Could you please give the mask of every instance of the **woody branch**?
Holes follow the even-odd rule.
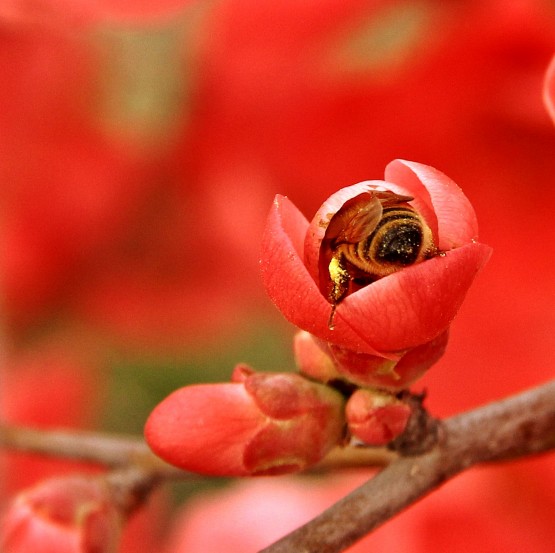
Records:
[[[555,449],[555,380],[544,385],[511,397],[441,421],[428,416],[419,419],[419,425],[409,430],[416,441],[422,439],[422,427],[432,428],[436,438],[429,441],[429,449],[417,455],[395,455],[383,449],[361,449],[347,448],[336,451],[315,469],[324,470],[347,466],[387,466],[372,479],[305,525],[265,549],[262,553],[277,553],[300,550],[308,552],[336,552],[341,551],[457,474],[479,463],[507,460]],[[167,480],[194,477],[191,473],[170,466],[152,454],[142,439],[127,436],[64,430],[37,430],[0,424],[0,448],[98,463],[113,469],[107,476],[111,484],[118,487],[131,509],[140,504],[136,496],[147,494],[160,483]],[[410,434],[399,448],[402,453],[411,450],[405,446],[412,441]]]
[[[289,551],[318,552],[332,553],[342,551],[360,538],[369,533],[405,508],[423,497],[457,474],[479,463],[507,460],[555,449],[555,380],[544,385],[511,397],[447,419],[440,424],[440,439],[432,449],[420,455],[400,457],[385,468],[380,473],[311,521],[265,549],[261,553],[284,553]]]

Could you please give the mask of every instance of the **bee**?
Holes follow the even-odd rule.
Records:
[[[331,217],[320,247],[319,264],[319,285],[320,289],[332,306],[328,327],[333,330],[333,319],[336,307],[347,295],[379,279],[406,267],[423,261],[437,254],[431,230],[422,217],[409,203],[414,198],[387,191],[368,191],[346,201],[340,209]]]

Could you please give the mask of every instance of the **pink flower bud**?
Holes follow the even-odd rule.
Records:
[[[543,96],[544,102],[548,112],[554,123],[555,123],[555,57],[553,57],[545,76],[543,92]]]
[[[458,186],[439,171],[418,163],[396,160],[386,166],[385,181],[367,181],[340,190],[327,199],[310,224],[287,198],[277,196],[270,212],[263,238],[261,269],[267,293],[289,321],[342,351],[364,354],[396,362],[410,350],[431,343],[447,331],[477,273],[490,256],[491,248],[476,242],[478,231],[474,210]],[[406,214],[404,247],[398,246],[395,235],[382,235],[378,245],[372,242],[366,251],[362,244],[377,232],[385,232],[385,224],[394,223],[397,215],[390,213],[385,223],[383,212],[397,209]],[[384,263],[376,269],[375,258],[371,269],[365,269],[369,251]],[[389,249],[380,250],[387,237]],[[353,253],[354,246],[362,248]]]
[[[277,474],[298,471],[317,462],[342,439],[344,423],[344,399],[341,394],[326,386],[311,382],[296,374],[282,373],[249,373],[245,366],[234,372],[234,383],[194,385],[177,390],[156,407],[147,421],[145,429],[146,440],[155,453],[170,463],[184,469],[203,474],[230,476]]]
[[[389,393],[366,389],[357,389],[347,401],[346,412],[347,424],[351,434],[365,443],[374,446],[385,445],[401,434],[405,428],[411,413],[410,407]]]
[[[98,478],[80,476],[49,479],[19,494],[11,504],[2,523],[2,534],[0,538],[0,550],[4,553],[27,553],[33,551],[44,553],[115,553],[119,540],[121,525],[121,518],[111,500],[108,488]]]

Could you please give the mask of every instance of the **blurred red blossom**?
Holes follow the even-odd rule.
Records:
[[[477,242],[477,221],[472,207],[458,186],[439,171],[418,163],[396,160],[386,167],[385,181],[367,181],[342,189],[330,197],[318,211],[310,224],[287,198],[277,196],[270,213],[262,241],[261,267],[264,283],[269,296],[289,321],[333,346],[330,353],[339,360],[338,370],[358,383],[401,388],[412,382],[396,373],[390,360],[397,361],[413,349],[420,347],[435,361],[445,345],[445,334],[460,306],[476,274],[490,256],[491,249]],[[440,255],[397,271],[358,289],[337,304],[333,330],[328,327],[330,307],[329,301],[318,287],[321,247],[330,219],[350,198],[371,190],[388,190],[397,194],[412,197],[414,207],[424,218],[431,230]],[[413,379],[427,368],[419,353],[404,368]],[[420,372],[410,371],[412,363],[418,363]]]
[[[21,21],[2,23],[0,63],[3,74],[8,76],[0,93],[4,108],[0,117],[0,174],[4,183],[2,198],[4,211],[2,219],[5,305],[8,331],[16,335],[47,316],[67,298],[69,289],[76,278],[83,277],[94,265],[94,258],[126,228],[141,201],[146,187],[145,171],[148,164],[139,160],[138,154],[103,135],[94,119],[94,103],[99,90],[101,53],[83,36],[62,25],[50,25],[39,19],[26,26]]]
[[[197,553],[209,551],[225,551],[229,553],[249,553],[257,551],[320,513],[332,501],[324,499],[333,493],[328,484],[321,485],[308,479],[302,479],[287,477],[266,479],[258,479],[239,482],[220,492],[208,492],[193,498],[178,514],[173,523],[172,533],[164,553]],[[344,479],[340,474],[333,478],[337,485],[342,487]]]
[[[314,191],[329,195],[341,183],[356,182],[382,167],[393,155],[430,162],[467,183],[466,173],[477,162],[488,165],[488,182],[502,183],[503,177],[495,172],[498,161],[483,158],[483,143],[475,137],[480,131],[489,148],[499,152],[507,145],[494,137],[507,122],[525,133],[546,123],[537,95],[545,65],[555,46],[555,16],[541,1],[521,2],[507,6],[498,0],[457,3],[394,1],[325,1],[300,7],[294,0],[268,5],[252,0],[226,0],[206,22],[199,58],[199,105],[183,146],[194,148],[197,175],[212,171],[223,161],[239,178],[242,171],[258,172],[261,181],[296,197],[302,212],[316,209]]]
[[[346,550],[350,553],[359,553],[380,550],[402,553],[425,553],[441,551],[488,553],[492,551],[548,553],[552,550],[552,512],[555,497],[553,461],[545,457],[520,462],[511,466],[473,469],[451,481],[428,497]],[[188,503],[177,516],[166,553],[195,553],[224,550],[229,553],[258,551],[311,519],[372,476],[369,471],[337,473],[327,478],[315,479],[286,476],[276,479],[260,479],[236,483],[226,489],[202,494]]]
[[[96,360],[71,347],[54,343],[45,343],[23,352],[9,354],[1,367],[0,408],[0,419],[3,423],[40,428],[90,428],[98,415],[104,396],[105,386],[104,375]],[[83,469],[83,464],[60,458],[48,458],[17,452],[3,452],[0,456],[4,474],[9,475],[2,483],[4,488],[0,490],[0,500],[23,488],[34,484],[40,479],[70,470]]]
[[[299,375],[283,373],[256,373],[241,364],[236,368],[232,383],[193,385],[176,390],[154,409],[146,422],[145,431],[146,440],[155,453],[167,461],[181,468],[203,474],[234,476],[277,474],[299,471],[319,461],[331,448],[339,443],[343,435],[344,419],[343,415],[344,399],[340,393],[324,385],[309,381]]]
[[[35,487],[20,493],[11,503],[2,521],[0,540],[1,549],[5,553],[22,553],[33,551],[40,553],[114,553],[117,549],[121,530],[122,518],[115,505],[107,485],[102,480],[84,476],[69,476],[43,481]]]
[[[169,495],[166,490],[159,490],[149,496],[148,500],[130,515],[123,528],[120,545],[117,553],[134,553],[138,551],[146,553],[157,553],[161,552],[163,539],[167,530],[167,521],[170,516],[173,507],[169,499]]]
[[[180,13],[189,5],[193,3],[193,0],[159,0],[155,2],[151,0],[85,0],[78,2],[70,0],[4,0],[0,9],[0,17],[7,20],[28,21],[43,19],[73,24],[89,25],[108,20],[112,22],[149,24],[160,18],[167,18]]]
[[[103,372],[94,359],[71,347],[54,343],[46,343],[24,352],[9,354],[3,364],[0,415],[2,420],[12,423],[46,428],[50,427],[65,426],[69,427],[90,426],[95,418],[100,407],[105,385]]]
[[[249,289],[253,280],[245,277],[245,272],[228,277],[217,267],[245,264],[245,248],[252,247],[251,266],[256,266],[255,246],[244,246],[252,212],[241,202],[242,188],[224,199],[210,188],[188,186],[189,175],[177,174],[168,144],[145,151],[144,145],[128,139],[132,129],[106,127],[102,108],[110,91],[110,55],[115,55],[114,45],[75,29],[65,17],[61,2],[4,6],[14,16],[2,19],[0,66],[7,77],[0,94],[4,109],[0,117],[0,175],[6,184],[2,193],[3,215],[2,221],[4,270],[3,289],[8,334],[17,341],[39,326],[62,314],[72,322],[79,320],[117,341],[138,348],[181,348],[207,338],[206,328],[228,328],[231,311],[238,316],[241,292]],[[226,233],[232,201],[245,227],[243,233]],[[51,17],[39,17],[45,9]]]

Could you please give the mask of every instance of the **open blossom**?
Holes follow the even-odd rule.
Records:
[[[342,374],[356,373],[353,382],[394,388],[406,386],[427,368],[426,358],[437,360],[444,348],[448,330],[476,274],[490,256],[491,248],[477,242],[478,228],[473,208],[458,186],[446,176],[433,168],[414,162],[395,160],[387,166],[384,181],[367,181],[339,190],[324,203],[310,224],[287,198],[277,195],[269,216],[263,239],[261,266],[264,283],[268,294],[287,319],[328,345],[338,369]],[[367,225],[376,235],[385,224],[379,216],[390,205],[380,198],[393,198],[392,204],[411,214],[410,229],[417,223],[424,229],[415,238],[411,229],[405,240],[411,247],[401,246],[391,238],[398,267],[383,274],[367,275],[358,268],[344,262],[336,252],[364,239],[357,235],[357,227]],[[395,369],[410,354],[413,360],[405,361],[404,370],[412,375],[406,380]],[[367,205],[379,198],[378,217]],[[377,382],[373,377],[389,373],[389,382]],[[364,256],[365,252],[341,254],[350,262],[355,255]],[[322,281],[322,274],[329,270],[331,283]],[[426,251],[418,251],[417,245],[426,240]],[[379,250],[374,255],[388,260],[386,254]],[[340,245],[329,253],[334,241]],[[411,369],[416,365],[420,366],[416,373]]]
[[[231,383],[193,385],[176,390],[154,409],[146,423],[145,438],[155,453],[170,463],[184,469],[203,474],[230,476],[277,474],[299,471],[323,458],[343,438],[344,418],[344,398],[340,393],[326,386],[309,381],[299,375],[286,373],[255,373],[250,369],[240,365],[236,369]]]

